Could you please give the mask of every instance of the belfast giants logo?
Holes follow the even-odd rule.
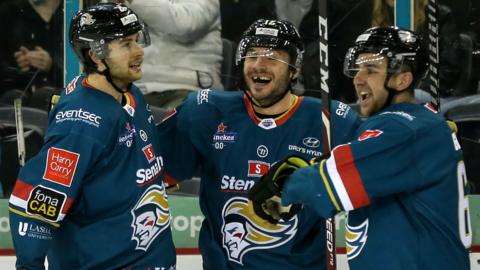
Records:
[[[298,221],[298,217],[295,216],[287,222],[281,221],[275,225],[268,222],[258,217],[253,211],[253,207],[246,198],[240,197],[233,197],[225,204],[222,213],[223,222],[222,229],[222,240],[223,246],[227,253],[229,260],[239,264],[243,266],[243,256],[250,251],[258,249],[269,249],[280,246],[291,240],[297,231]]]
[[[356,258],[361,252],[367,241],[368,237],[368,232],[369,222],[367,218],[364,222],[357,226],[353,226],[348,224],[348,220],[347,222],[345,234],[346,241],[347,255],[347,259],[350,260]]]
[[[170,217],[169,208],[164,187],[157,185],[151,185],[144,193],[131,211],[133,218],[131,225],[133,229],[132,237],[131,239],[137,241],[136,249],[142,250],[146,251],[150,245],[158,236],[161,232],[168,228],[170,221]]]

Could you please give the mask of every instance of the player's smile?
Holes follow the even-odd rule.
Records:
[[[257,85],[261,87],[262,87],[269,84],[272,81],[272,77],[271,76],[259,75],[255,75],[251,77],[251,80]]]
[[[359,98],[360,102],[360,106],[363,107],[368,107],[371,103],[373,100],[373,96],[371,92],[366,90],[359,90],[357,94]]]
[[[266,90],[267,88],[271,88],[274,83],[274,80],[275,76],[269,74],[253,72],[253,73],[250,77],[249,75],[250,81],[250,88],[254,94],[260,92],[264,92],[261,90]]]
[[[141,65],[143,61],[143,59],[139,59],[137,60],[136,60],[132,63],[129,65],[130,71],[131,69],[134,73],[138,73],[142,71],[141,69]]]

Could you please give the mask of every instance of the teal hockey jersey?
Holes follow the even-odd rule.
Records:
[[[167,173],[177,179],[188,179],[198,171],[201,178],[199,200],[201,209],[205,217],[201,228],[199,245],[202,256],[204,269],[221,270],[225,269],[303,269],[325,269],[325,220],[315,215],[312,209],[304,208],[291,221],[280,221],[277,225],[273,225],[256,216],[247,198],[248,191],[275,162],[293,154],[299,155],[307,159],[320,156],[322,152],[322,137],[321,104],[319,100],[307,97],[297,97],[293,106],[282,115],[274,119],[270,118],[260,119],[255,115],[252,105],[242,92],[213,91],[205,89],[189,96],[187,100],[166,118],[159,126],[161,141],[170,143],[161,145]],[[350,141],[359,123],[358,115],[346,104],[334,102],[332,106],[333,139],[334,145]]]
[[[123,107],[110,95],[90,87],[83,76],[75,78],[62,93],[61,99],[49,114],[49,122],[42,149],[21,170],[9,202],[11,231],[17,258],[16,266],[25,269],[43,269],[44,259],[48,256],[49,269],[175,269],[176,257],[170,229],[170,216],[168,202],[163,183],[164,161],[159,151],[160,147],[153,117],[140,91],[134,85],[125,95],[126,102]]]
[[[472,233],[468,213],[468,199],[465,194],[466,177],[462,151],[455,134],[451,131],[442,117],[428,105],[404,103],[390,106],[364,122],[356,133],[356,139],[347,144],[340,145],[333,149],[331,157],[317,165],[298,169],[287,180],[284,187],[283,199],[285,203],[302,203],[314,209],[321,216],[328,217],[339,211],[349,211],[346,232],[347,257],[351,270],[401,270],[405,269],[414,270],[461,270],[470,269],[467,247],[471,244]]]

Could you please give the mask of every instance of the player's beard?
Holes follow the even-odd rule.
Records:
[[[379,91],[371,92],[369,96],[366,100],[361,100],[360,103],[360,112],[363,117],[369,117],[377,113],[382,110],[390,104],[386,104],[389,102],[388,97],[389,96],[388,92],[385,88],[383,91]]]
[[[269,83],[272,84],[271,87],[257,90],[255,89],[252,90],[253,86],[249,88],[252,89],[248,91],[251,96],[258,105],[265,108],[273,105],[280,101],[290,89],[290,74],[288,68],[285,73],[275,77],[275,79]],[[263,93],[266,91],[270,91],[270,93]]]
[[[125,87],[129,84],[142,78],[143,73],[142,73],[141,69],[137,71],[131,70],[129,66],[126,63],[125,66],[119,67],[118,66],[110,70],[111,76],[113,81],[120,87]]]

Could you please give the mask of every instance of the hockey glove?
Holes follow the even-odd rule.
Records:
[[[456,124],[453,120],[448,120],[448,119],[446,120],[447,124],[452,131],[453,133],[457,134],[458,132],[458,128]]]
[[[327,159],[330,157],[330,153],[325,153],[327,154],[322,154],[321,156],[312,158],[309,163],[311,163],[308,165],[312,165],[319,164],[322,160]]]
[[[291,219],[301,208],[301,205],[297,204],[285,206],[282,206],[281,201],[281,193],[285,179],[298,168],[307,166],[310,164],[305,160],[298,156],[291,156],[283,160],[279,161],[271,167],[269,171],[253,186],[248,195],[253,204],[254,211],[257,215],[275,225],[280,219],[287,220]]]
[[[61,96],[59,95],[54,94],[52,95],[51,95],[50,99],[50,103],[49,110],[50,112],[59,101]]]

